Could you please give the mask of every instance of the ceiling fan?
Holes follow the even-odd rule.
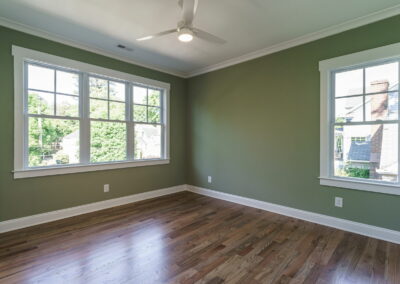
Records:
[[[178,39],[183,42],[189,42],[193,40],[193,37],[197,37],[204,40],[214,43],[220,44],[224,44],[226,41],[218,37],[200,29],[193,27],[193,22],[197,7],[198,4],[198,0],[178,0],[178,4],[182,10],[182,20],[177,23],[177,28],[168,30],[151,35],[143,37],[137,39],[137,41],[143,41],[174,33],[178,33]]]

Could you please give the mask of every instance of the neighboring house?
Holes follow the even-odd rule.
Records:
[[[77,152],[78,146],[77,148],[77,144],[79,140],[79,131],[77,130],[64,137],[60,143],[60,150],[56,153],[53,156],[56,161],[57,164],[72,163],[79,163],[79,156]]]

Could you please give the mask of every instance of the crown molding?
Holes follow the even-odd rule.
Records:
[[[400,4],[392,7],[381,10],[337,25],[312,33],[287,41],[252,52],[215,64],[189,72],[188,78],[196,76],[221,69],[244,62],[248,61],[267,55],[274,53],[297,46],[317,40],[352,29],[385,19],[400,14]]]
[[[22,32],[43,38],[77,48],[94,53],[118,60],[132,64],[149,69],[176,76],[183,78],[187,78],[187,74],[183,72],[174,71],[149,64],[145,64],[131,59],[127,57],[115,54],[111,52],[98,47],[90,46],[64,37],[56,34],[47,32],[41,29],[34,28],[30,26],[13,21],[3,17],[0,17],[0,26],[2,26]]]
[[[114,54],[101,48],[87,45],[81,43],[56,34],[52,33],[10,20],[0,16],[0,25],[16,30],[54,41],[74,47],[136,65],[153,70],[184,78],[189,78],[228,67],[287,49],[307,43],[330,36],[375,22],[400,14],[400,4],[391,7],[381,10],[343,23],[312,33],[290,40],[258,50],[214,64],[188,72],[181,72],[167,69],[156,66],[135,61],[130,58]]]

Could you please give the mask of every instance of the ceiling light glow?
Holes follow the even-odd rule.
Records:
[[[178,39],[182,42],[189,42],[193,40],[193,34],[191,30],[184,28],[180,30],[178,35]]]

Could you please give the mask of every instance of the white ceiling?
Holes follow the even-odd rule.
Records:
[[[30,30],[48,37],[60,38],[134,62],[157,69],[184,76],[193,75],[261,55],[286,46],[290,46],[400,13],[400,0],[242,0],[199,0],[199,4],[194,22],[195,26],[225,39],[227,43],[222,45],[214,44],[195,39],[189,43],[180,43],[174,34],[144,42],[136,42],[136,38],[168,29],[175,28],[180,16],[180,9],[177,4],[177,0],[16,0],[1,0],[0,5],[0,24],[18,27],[23,30]],[[134,49],[130,52],[117,48],[116,44],[123,44]]]

